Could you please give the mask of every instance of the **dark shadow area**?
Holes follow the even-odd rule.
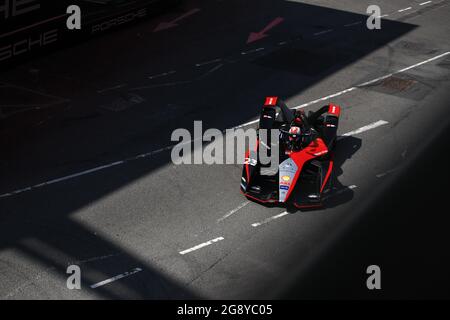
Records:
[[[448,196],[448,182],[450,178],[450,169],[443,162],[450,155],[441,148],[450,144],[450,125],[441,134],[420,156],[416,161],[402,171],[397,177],[393,177],[395,182],[385,189],[381,195],[351,228],[329,248],[323,256],[298,278],[280,298],[289,299],[450,299],[450,251],[446,249],[450,240],[450,216],[446,207],[446,200]],[[369,276],[366,272],[366,268],[371,265],[378,265],[381,270],[381,290],[367,290],[366,281]]]
[[[175,9],[181,4],[181,0],[76,0],[61,0],[57,1],[45,0],[30,0],[23,2],[8,0],[0,8],[0,71],[15,67],[33,58],[43,56],[61,48],[73,46],[80,42],[109,32],[113,32],[140,22],[144,20]],[[80,29],[70,30],[66,27],[70,15],[66,12],[69,6],[78,6],[82,17]],[[72,8],[71,15],[75,12]],[[73,23],[76,20],[69,20]]]
[[[0,189],[2,193],[133,156],[169,145],[171,132],[177,128],[191,129],[194,120],[203,120],[204,128],[226,129],[244,123],[258,114],[263,97],[267,95],[292,97],[412,30],[416,26],[385,20],[383,29],[375,32],[353,28],[351,36],[338,32],[320,39],[309,38],[310,33],[366,18],[358,14],[321,7],[284,1],[262,1],[248,0],[240,12],[240,1],[221,3],[221,15],[203,15],[186,27],[162,34],[152,34],[152,22],[140,24],[35,60],[0,75],[0,88],[20,87],[40,98],[43,94],[62,98],[59,111],[48,113],[37,121],[30,120],[23,125],[20,118],[9,118],[1,122]],[[157,156],[100,172],[9,197],[0,199],[0,250],[16,248],[46,267],[53,267],[66,279],[65,268],[48,252],[51,248],[77,260],[108,254],[119,254],[121,266],[144,268],[131,285],[122,282],[137,298],[194,297],[191,292],[108,239],[98,236],[71,217],[73,213],[170,163],[170,153],[164,153]],[[163,86],[152,89],[129,90],[167,80],[149,80],[149,75],[181,66],[178,76],[181,80],[213,70],[187,67],[196,62],[218,56],[227,58],[231,62],[199,81],[181,86]],[[288,23],[257,45],[244,46],[248,33],[262,28],[268,19],[283,14]],[[271,48],[266,56],[241,59],[241,52],[262,45]],[[342,139],[343,158],[338,158],[338,167],[354,152],[355,138]],[[117,264],[106,263],[95,267],[96,271],[111,276],[117,274]],[[106,286],[96,290],[107,298],[121,298]],[[280,51],[276,44],[279,40],[296,39],[304,33],[302,40],[292,42]],[[290,67],[301,78],[291,81],[284,72]],[[310,65],[299,58],[317,54],[314,65]],[[223,23],[220,28],[203,28],[212,20]],[[123,80],[127,83],[125,87],[100,93],[99,91],[119,85]],[[36,239],[41,245],[31,246],[22,242],[26,239]],[[331,52],[341,53],[330,62]],[[262,12],[253,13],[262,2]],[[115,112],[117,103],[126,107]],[[150,194],[148,201],[159,201]],[[139,96],[130,96],[131,91]],[[25,103],[19,99],[17,105]]]
[[[324,208],[332,208],[343,204],[352,200],[354,195],[354,191],[348,186],[344,186],[339,180],[339,176],[343,174],[343,170],[342,167],[346,161],[351,159],[358,151],[362,145],[362,139],[356,137],[350,136],[345,137],[341,137],[337,143],[336,148],[334,155],[334,170],[331,177],[333,182],[333,188],[331,192],[324,201]]]

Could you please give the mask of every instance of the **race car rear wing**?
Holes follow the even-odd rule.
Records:
[[[274,121],[287,123],[290,124],[294,119],[294,110],[289,109],[285,102],[277,97],[267,97],[264,104],[260,119],[260,128],[268,129],[272,129]]]

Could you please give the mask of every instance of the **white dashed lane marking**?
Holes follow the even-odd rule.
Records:
[[[123,278],[128,277],[132,275],[142,271],[142,269],[140,268],[134,268],[134,269],[128,272],[123,273],[113,277],[94,284],[89,287],[93,289],[94,289],[108,284]]]
[[[219,58],[217,59],[216,59],[204,62],[198,63],[194,66],[199,67],[207,65],[214,63],[217,63],[222,61],[223,60]]]
[[[148,77],[148,79],[154,79],[163,77],[174,74],[177,72],[173,70],[171,71],[169,71],[164,73],[153,75]]]
[[[345,137],[356,135],[366,131],[374,129],[380,126],[388,124],[388,122],[383,120],[379,120],[370,124],[357,129],[346,133],[342,135],[342,136],[338,138],[341,139]]]
[[[345,24],[344,27],[348,27],[358,25],[362,23],[362,21],[356,21],[358,22],[348,23],[350,24]]]
[[[411,8],[413,7],[409,7],[402,9],[398,10],[398,12],[403,12],[409,10],[413,9]]]
[[[179,254],[184,255],[188,253],[192,252],[210,245],[219,241],[221,241],[225,239],[222,237],[218,237],[214,239],[213,239],[195,246],[191,248],[184,250],[180,252],[179,253]]]
[[[289,214],[290,213],[286,212],[287,211],[281,213],[266,219],[260,222],[254,223],[250,226],[254,227],[257,227],[263,225],[272,221],[280,218]]]
[[[128,85],[126,84],[120,84],[112,87],[99,90],[96,92],[100,94],[106,92],[116,90],[124,87]]]
[[[250,203],[250,201],[248,201],[241,203],[239,206],[229,211],[229,212],[219,219],[216,221],[220,222],[224,220],[234,214],[241,209]]]
[[[334,30],[332,29],[328,29],[326,30],[314,33],[313,35],[316,36],[321,35],[332,32]]]
[[[387,175],[388,175],[393,172],[397,170],[397,168],[393,168],[395,169],[392,169],[382,173],[376,175],[377,178],[381,178]]]

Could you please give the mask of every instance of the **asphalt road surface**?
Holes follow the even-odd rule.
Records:
[[[393,297],[449,297],[448,257],[445,212],[423,208],[425,202],[440,202],[429,192],[421,198],[417,188],[440,188],[417,181],[415,165],[447,130],[450,75],[450,8],[448,0],[304,1],[247,0],[211,1],[186,1],[178,10],[35,59],[0,73],[0,104],[13,114],[2,121],[0,173],[0,299],[217,298],[238,298]],[[332,101],[342,107],[336,158],[335,186],[322,210],[290,212],[279,206],[268,207],[246,200],[239,191],[241,165],[174,165],[171,160],[171,133],[178,128],[193,130],[193,120],[203,120],[203,128],[254,127],[264,96],[282,96],[290,106],[312,111]],[[382,291],[369,291],[366,287],[366,269],[371,263],[381,266]],[[66,289],[67,266],[75,264],[81,266],[82,290]],[[373,3],[380,6],[383,16],[380,30],[368,30],[366,8]],[[402,203],[383,201],[392,188],[407,195]],[[427,162],[424,175],[434,175],[446,160]],[[171,21],[191,12],[169,29],[157,30],[159,23]],[[250,33],[265,31],[265,37],[247,44]],[[432,150],[445,151],[449,144],[442,143]],[[401,207],[407,201],[409,215]]]

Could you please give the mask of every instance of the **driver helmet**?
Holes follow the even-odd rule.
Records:
[[[289,141],[293,142],[297,142],[300,141],[301,137],[301,131],[300,127],[296,126],[292,126],[289,130]]]

